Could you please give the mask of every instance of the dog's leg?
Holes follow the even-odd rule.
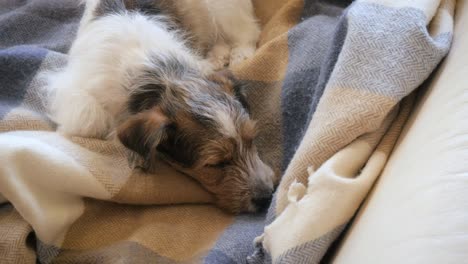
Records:
[[[103,16],[114,13],[118,13],[125,10],[125,2],[122,0],[81,0],[81,4],[85,6],[84,14],[80,22],[79,32],[80,32],[89,25],[92,21],[98,17]]]
[[[99,138],[103,138],[109,133],[113,123],[113,117],[101,104],[95,97],[82,89],[86,82],[80,82],[80,77],[72,72],[66,71],[49,76],[49,84],[48,88],[51,95],[50,105],[52,112],[51,116],[52,120],[58,123],[57,132],[64,135],[71,136],[75,136]]]
[[[81,0],[81,4],[86,6],[85,7],[85,8],[83,16],[80,22],[79,31],[79,32],[83,30],[95,17],[95,11],[98,5],[100,4],[101,0]]]
[[[239,24],[243,25],[239,28],[239,34],[233,34],[232,41],[232,49],[231,54],[230,65],[235,65],[240,63],[246,59],[252,57],[256,49],[257,42],[260,34],[260,30],[258,25],[254,18],[252,9],[251,13],[251,17],[249,14],[248,18],[239,19]]]
[[[256,49],[256,45],[260,34],[260,29],[255,17],[253,7],[251,0],[227,0],[223,1],[212,1],[211,4],[216,6],[210,8],[214,12],[210,12],[214,17],[224,36],[229,40],[232,47],[230,58],[230,65],[236,65],[253,55]]]
[[[223,68],[229,64],[231,49],[231,47],[223,40],[218,40],[211,50],[208,52],[207,57],[208,61],[212,64],[213,68],[213,70],[219,70]]]
[[[254,53],[256,49],[257,48],[253,45],[247,45],[243,44],[245,45],[235,45],[232,50],[231,53],[230,65],[236,65],[253,56]]]

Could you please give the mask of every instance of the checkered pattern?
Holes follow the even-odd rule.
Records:
[[[257,120],[260,129],[256,144],[262,157],[282,178],[268,214],[230,216],[211,205],[212,197],[197,183],[162,163],[158,165],[156,175],[146,175],[130,169],[124,148],[116,143],[92,138],[64,138],[55,133],[55,125],[47,117],[47,96],[44,92],[43,73],[62,67],[67,61],[67,52],[75,35],[83,9],[75,0],[12,1],[0,1],[0,161],[0,263],[67,263],[245,263],[247,259],[251,263],[318,263],[359,207],[383,167],[404,123],[412,108],[413,93],[426,79],[449,50],[452,35],[454,0],[424,1],[378,0],[342,1],[291,0],[285,1],[253,0],[256,12],[263,29],[255,56],[233,70],[236,76],[246,81],[247,95],[253,118]]]

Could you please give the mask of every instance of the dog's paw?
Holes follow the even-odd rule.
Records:
[[[231,54],[230,62],[230,66],[234,66],[239,64],[243,62],[245,60],[253,56],[255,52],[255,47],[253,46],[240,46],[232,49]]]
[[[210,57],[208,60],[211,65],[212,65],[212,69],[213,71],[217,71],[222,69],[228,65],[229,63],[229,57]]]
[[[215,69],[212,63],[207,59],[202,59],[204,60],[199,61],[198,66],[199,64],[199,68],[202,74],[206,76],[213,74],[215,71]]]
[[[217,44],[208,52],[207,57],[208,62],[210,62],[212,66],[213,70],[220,70],[225,67],[228,66],[230,57],[230,47],[226,44]]]

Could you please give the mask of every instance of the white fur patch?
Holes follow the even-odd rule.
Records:
[[[51,117],[59,126],[59,131],[69,135],[103,138],[111,132],[119,115],[125,111],[128,98],[131,92],[131,81],[143,66],[149,64],[150,55],[159,54],[163,57],[172,54],[187,63],[197,65],[198,57],[190,51],[176,33],[167,30],[167,26],[164,22],[153,17],[149,17],[139,14],[124,14],[120,15],[111,15],[92,21],[83,21],[76,40],[69,53],[69,60],[67,66],[60,71],[49,74],[48,79],[48,89],[51,95]]]
[[[133,78],[139,75],[143,67],[151,65],[150,57],[164,58],[171,55],[183,63],[204,72],[210,72],[211,68],[206,66],[196,53],[187,47],[179,33],[169,30],[167,25],[161,18],[137,13],[114,14],[94,19],[94,11],[100,0],[80,0],[86,3],[86,8],[77,37],[69,53],[68,65],[60,71],[49,74],[48,89],[51,95],[51,117],[59,126],[59,130],[66,134],[90,137],[105,137],[112,131],[126,107],[126,103],[133,89],[132,82]],[[235,62],[239,62],[252,55],[260,30],[253,14],[253,8],[250,0],[228,1],[193,1],[186,0],[175,3],[185,6],[203,5],[204,14],[195,14],[205,18],[200,25],[196,24],[192,33],[199,35],[206,31],[197,28],[209,28],[213,21],[217,30],[208,30],[207,32],[216,32],[221,36],[212,36],[212,41],[216,41],[219,37],[228,41],[231,46],[248,48],[237,49],[234,53]],[[232,118],[226,112],[220,111],[215,114],[225,134],[231,136],[237,136],[236,127]],[[218,54],[223,60],[227,59],[229,47],[225,47]],[[189,19],[194,12],[184,14],[184,19]]]
[[[226,111],[218,110],[217,110],[214,117],[215,117],[220,127],[223,134],[230,137],[236,137],[238,133],[236,127],[232,118]]]

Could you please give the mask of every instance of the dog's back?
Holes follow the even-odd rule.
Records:
[[[57,74],[51,75],[50,89],[56,92],[51,104],[53,114],[52,118],[60,125],[58,129],[65,134],[95,137],[103,137],[110,133],[111,128],[116,125],[117,121],[115,117],[124,112],[129,95],[132,79],[139,75],[139,72],[145,64],[152,64],[149,60],[155,51],[160,54],[182,57],[193,67],[197,67],[199,58],[186,47],[180,36],[167,29],[169,23],[162,17],[148,16],[138,12],[127,12],[127,8],[122,1],[106,0],[95,2],[99,4],[92,10],[92,17],[84,17],[78,35],[69,52],[69,61],[65,70]]]
[[[273,186],[273,172],[259,157],[253,142],[255,135],[255,124],[235,96],[235,81],[230,74],[206,71],[207,63],[192,49],[187,45],[183,34],[174,28],[169,15],[163,15],[161,8],[150,7],[151,13],[147,12],[139,2],[107,0],[89,0],[77,37],[69,53],[69,61],[65,68],[58,72],[50,75],[49,88],[55,93],[51,99],[52,118],[58,123],[58,131],[68,135],[102,138],[114,134],[126,147],[143,156],[145,168],[151,169],[161,157],[177,169],[195,178],[207,189],[215,194],[218,205],[233,212],[259,210],[271,197]]]

